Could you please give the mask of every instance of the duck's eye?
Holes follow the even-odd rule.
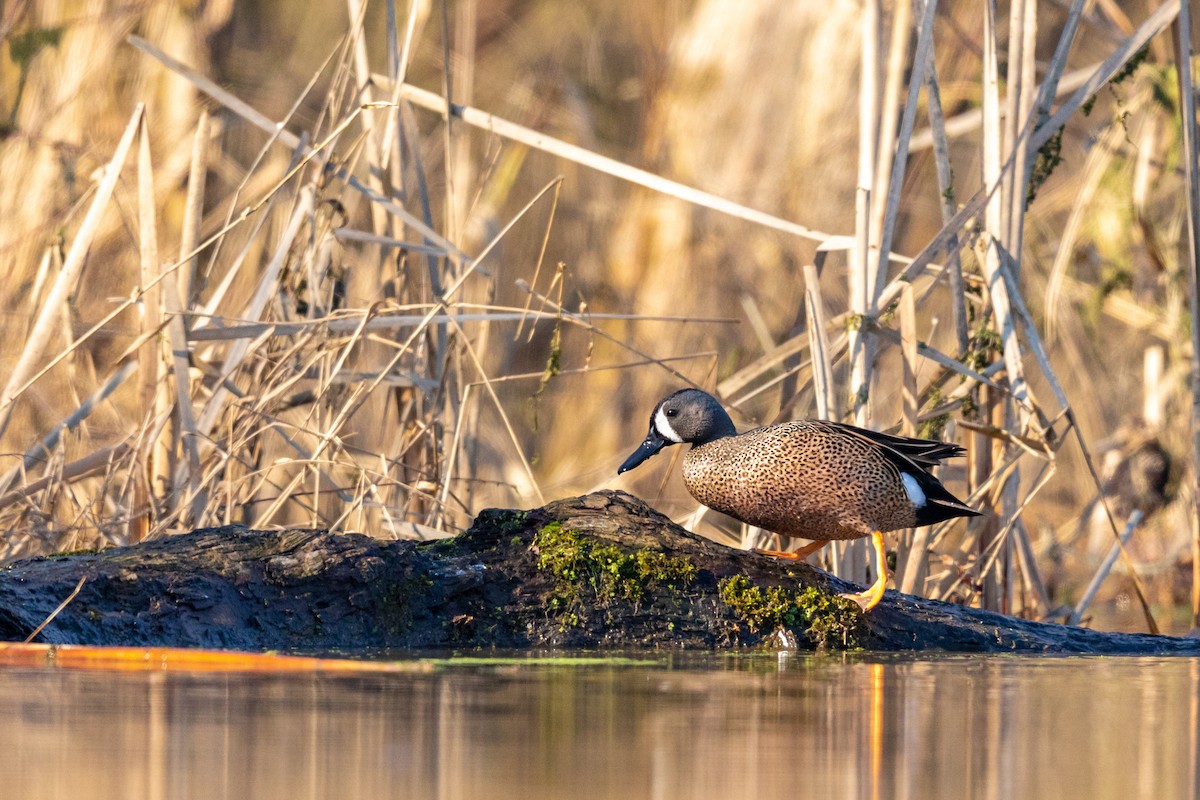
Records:
[[[677,416],[678,410],[673,408],[668,408],[663,410],[667,417],[673,417]]]

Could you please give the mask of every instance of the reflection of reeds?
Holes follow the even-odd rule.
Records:
[[[969,447],[967,466],[945,473],[991,516],[899,537],[896,579],[905,590],[1041,617],[1054,611],[1029,514],[1051,484],[1081,507],[1101,486],[1078,418],[1102,425],[1104,377],[1085,369],[1088,330],[1064,309],[1094,301],[1099,314],[1168,342],[1179,336],[1182,296],[1168,286],[1166,320],[1120,292],[1094,290],[1092,276],[1071,275],[1092,211],[1137,140],[1136,235],[1164,271],[1195,262],[1196,158],[1182,157],[1187,209],[1176,249],[1153,206],[1150,174],[1170,161],[1161,96],[1168,81],[1126,75],[1168,25],[1187,31],[1187,9],[1170,0],[1113,39],[1096,65],[1068,70],[1086,4],[1073,1],[1056,36],[1039,41],[1033,1],[1013,0],[1006,28],[991,1],[977,43],[979,68],[966,69],[940,19],[955,12],[931,1],[891,8],[871,0],[853,26],[835,19],[828,30],[860,32],[858,172],[828,194],[854,203],[853,235],[830,235],[832,214],[806,225],[737,200],[738,191],[705,191],[676,180],[473,107],[480,58],[471,41],[483,3],[433,10],[415,2],[405,19],[388,8],[384,75],[372,74],[369,7],[350,2],[351,27],[281,123],[138,36],[128,39],[140,59],[160,65],[217,108],[185,134],[173,105],[170,142],[154,136],[161,103],[135,111],[66,244],[25,259],[33,323],[0,391],[0,430],[19,457],[0,472],[0,519],[11,531],[4,557],[100,541],[132,541],[190,527],[222,523],[327,525],[404,536],[437,536],[464,526],[483,503],[530,504],[562,486],[586,490],[622,442],[582,440],[630,434],[664,383],[702,383],[749,418],[814,413],[919,435],[950,433]],[[609,268],[578,279],[620,299],[582,306],[564,284],[576,268],[541,269],[563,209],[581,190],[560,178],[517,178],[538,152],[560,164],[624,181],[691,213],[718,212],[731,220],[733,263],[755,261],[758,233],[786,239],[795,272],[740,265],[737,280],[664,262],[698,260],[702,238],[678,212],[633,201],[608,250]],[[1078,165],[1055,163],[1069,124],[1113,81],[1133,82],[1123,108],[1148,118],[1093,122],[1096,144]],[[219,145],[233,119],[271,137],[248,168],[238,173]],[[122,301],[71,305],[90,253],[115,265],[104,285]],[[703,136],[704,99],[684,109],[663,104],[654,137]],[[447,25],[438,46],[440,94],[408,82],[422,38]],[[86,397],[48,403],[33,394],[52,371],[59,387],[68,368]],[[1196,152],[1190,72],[1175,69],[1184,117],[1182,153]],[[853,544],[832,551],[830,566],[850,578],[866,579],[866,550]],[[718,28],[733,6],[710,0],[695,10],[693,37]],[[729,160],[771,166],[774,151],[757,140],[725,147]],[[712,325],[745,308],[760,352],[738,349],[750,336]],[[115,356],[96,344],[117,323],[137,330],[131,345]],[[178,213],[160,207],[163,181],[187,182]],[[979,109],[943,118],[942,97],[966,97]],[[924,187],[939,225],[916,237],[925,208],[914,187]],[[130,241],[100,231],[120,204]],[[1115,545],[1153,629],[1143,588],[1123,547]],[[65,307],[87,322],[62,341]],[[1190,63],[1189,41],[1179,33],[1174,64]],[[640,370],[619,381],[612,372],[652,365],[656,389]],[[776,340],[779,310],[790,302],[790,329]],[[136,163],[134,191],[121,192],[120,178]],[[629,296],[642,313],[610,313]],[[687,284],[711,279],[713,300]],[[1036,51],[1054,52],[1039,78]],[[1105,515],[1113,537],[1128,521]],[[546,425],[575,409],[572,426]],[[1063,230],[1048,248],[1044,226]]]

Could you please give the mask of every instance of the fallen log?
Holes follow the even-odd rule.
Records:
[[[1098,631],[1036,622],[890,592],[869,615],[836,594],[854,588],[818,569],[732,549],[688,533],[630,494],[606,491],[554,502],[532,511],[485,510],[467,533],[431,542],[393,541],[315,530],[254,531],[233,525],[90,553],[65,554],[16,562],[0,572],[0,640],[22,641],[84,580],[77,594],[35,638],[43,643],[305,651],[422,648],[532,647],[715,648],[768,645],[801,648],[1093,654],[1200,654],[1200,640]]]

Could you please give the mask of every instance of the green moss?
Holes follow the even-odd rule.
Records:
[[[719,593],[723,602],[754,632],[769,632],[781,628],[800,633],[816,647],[825,648],[853,649],[859,647],[862,617],[859,607],[851,600],[822,592],[814,587],[808,587],[798,590],[777,586],[759,587],[742,574],[720,580]]]
[[[501,535],[507,535],[511,534],[514,539],[516,539],[525,526],[530,512],[522,510],[513,512],[504,512],[505,517],[499,525]]]
[[[1146,61],[1150,54],[1150,46],[1147,44],[1131,57],[1122,68],[1115,73],[1108,83],[1110,87],[1118,85],[1122,83],[1134,74],[1138,68]]]
[[[92,555],[100,552],[101,548],[82,548],[74,550],[57,552],[49,555],[47,558],[63,558],[86,555]]]
[[[418,542],[416,546],[419,550],[427,552],[439,552],[448,551],[456,549],[458,542],[458,537],[446,537],[444,538],[427,540]]]
[[[578,626],[585,620],[584,601],[595,600],[601,607],[616,601],[632,602],[635,606],[645,598],[649,590],[659,586],[678,591],[689,585],[695,578],[696,568],[689,558],[672,556],[650,549],[625,550],[613,544],[603,543],[563,528],[560,522],[551,522],[535,534],[532,549],[539,555],[538,568],[551,572],[554,578],[554,589],[546,604],[549,610],[560,617],[564,627]]]
[[[952,206],[956,203],[956,198],[953,186],[953,170],[951,170],[948,183],[941,196],[942,196],[944,202]]]
[[[1028,210],[1036,197],[1038,191],[1053,172],[1062,162],[1061,149],[1063,132],[1064,128],[1060,127],[1039,149],[1029,176],[1024,207]]]

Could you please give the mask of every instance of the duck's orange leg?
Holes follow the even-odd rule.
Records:
[[[853,600],[861,606],[864,611],[869,611],[879,603],[885,591],[888,578],[886,556],[882,532],[874,531],[871,536],[878,563],[878,576],[874,584],[864,592],[840,595],[846,598]]]
[[[755,549],[753,552],[760,554],[788,560],[804,560],[809,556],[823,548],[829,544],[829,540],[815,540],[795,551],[779,551]]]

